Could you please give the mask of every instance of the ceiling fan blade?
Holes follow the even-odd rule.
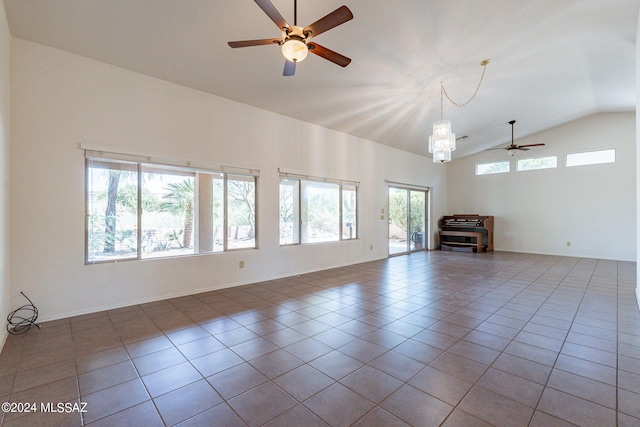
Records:
[[[296,66],[296,62],[285,60],[285,64],[283,74],[283,76],[292,76],[295,74]]]
[[[525,146],[521,146],[517,148],[517,150],[524,151],[528,151],[531,149],[527,148],[522,148]]]
[[[242,41],[236,41],[228,42],[228,45],[233,48],[239,48],[246,47],[263,45],[278,44],[282,41],[278,38],[274,38],[272,39],[246,40]]]
[[[521,145],[520,148],[525,147],[543,146],[546,144],[543,143],[536,143],[538,144],[533,144]]]
[[[269,0],[254,0],[257,5],[261,8],[278,27],[278,28],[282,30],[290,27],[289,26],[286,21],[278,11]]]
[[[324,47],[315,43],[308,43],[309,51],[342,67],[346,67],[351,61],[351,59],[338,53]]]
[[[343,5],[337,9],[303,29],[303,33],[312,32],[308,37],[314,37],[324,32],[353,19],[353,13],[347,8],[349,7]]]

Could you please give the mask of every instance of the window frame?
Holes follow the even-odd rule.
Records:
[[[189,256],[209,255],[235,251],[259,249],[258,232],[258,200],[259,170],[206,164],[162,158],[155,158],[144,156],[97,151],[80,145],[85,149],[85,218],[84,259],[85,265],[137,260],[153,260]],[[96,257],[90,249],[92,236],[91,225],[91,218],[94,213],[90,205],[94,196],[90,193],[92,189],[92,179],[91,175],[94,162],[103,162],[109,171],[113,165],[126,164],[132,165],[136,172],[137,201],[135,230],[136,236],[135,240],[136,246],[130,256],[101,259]],[[148,173],[166,173],[171,174],[172,169],[176,175],[194,176],[193,225],[193,252],[154,256],[145,256],[142,239],[144,222],[142,216],[144,212],[143,203],[143,174]],[[211,250],[200,250],[196,244],[196,233],[198,218],[198,207],[199,201],[197,180],[198,176],[219,175],[222,180],[223,197],[222,201],[223,223],[223,237],[222,250],[216,250],[215,240],[216,236],[212,236],[213,241]],[[233,212],[229,197],[229,181],[234,181],[234,177],[246,177],[248,181],[252,183],[252,191],[253,211],[251,215],[254,223],[249,225],[253,228],[252,245],[243,247],[231,247],[229,240],[229,217]]]

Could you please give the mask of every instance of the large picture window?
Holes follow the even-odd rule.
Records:
[[[235,174],[184,167],[92,157],[88,156],[86,162],[86,202],[87,208],[86,263],[105,262],[130,259],[155,258],[216,252],[256,247],[256,175]]]
[[[280,188],[280,245],[316,243],[353,239],[357,238],[357,184],[338,181],[306,179],[295,177],[288,175],[281,175]]]

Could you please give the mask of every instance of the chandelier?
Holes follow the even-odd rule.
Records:
[[[443,119],[443,101],[445,96],[454,106],[462,107],[466,105],[474,99],[478,92],[484,77],[486,69],[489,59],[485,59],[480,64],[483,68],[482,75],[478,84],[472,96],[465,103],[457,103],[450,98],[445,89],[443,82],[440,82],[441,102],[440,117],[439,121],[434,122],[433,127],[433,133],[429,138],[429,153],[433,153],[433,163],[442,163],[451,161],[451,152],[456,150],[456,139],[455,134],[451,132],[451,121]]]

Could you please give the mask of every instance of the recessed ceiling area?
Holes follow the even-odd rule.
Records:
[[[452,121],[452,132],[467,137],[459,141],[453,159],[511,142],[510,120],[518,120],[517,139],[593,113],[635,110],[635,44],[640,0],[535,0],[458,0],[373,2],[369,0],[299,0],[297,6],[298,22],[307,25],[346,3],[355,18],[317,37],[320,44],[353,59],[345,69],[312,54],[298,65],[294,77],[282,77],[284,59],[278,45],[231,49],[227,41],[281,37],[278,29],[253,0],[4,0],[12,37],[29,40],[236,101],[425,156],[433,122],[440,119],[440,81],[452,99],[463,103],[474,91],[482,72],[481,60],[491,59],[478,95],[469,105],[460,108],[444,100],[444,118]],[[288,22],[293,23],[294,0],[270,0]]]

